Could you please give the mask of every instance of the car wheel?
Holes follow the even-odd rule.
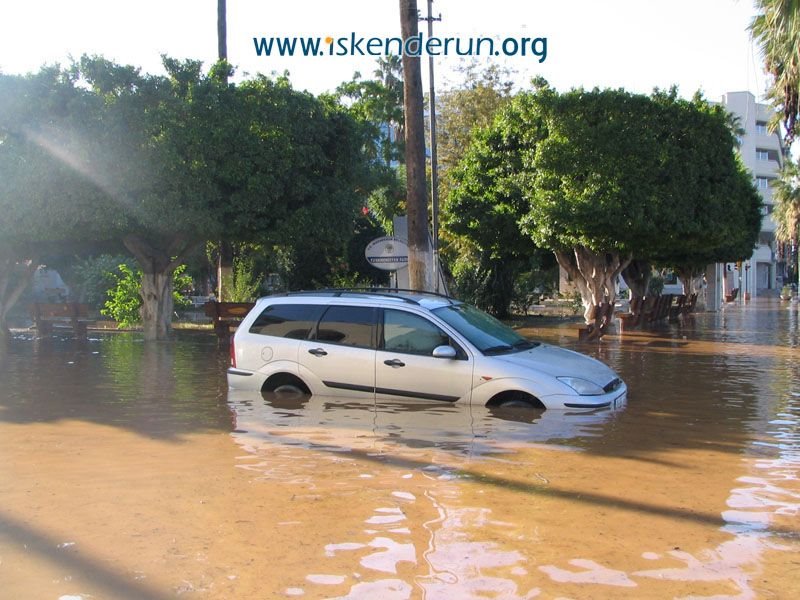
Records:
[[[508,391],[503,393],[499,394],[494,397],[487,403],[487,407],[491,408],[512,409],[545,409],[545,405],[535,397],[527,393],[520,391]]]
[[[535,405],[531,402],[524,399],[511,399],[500,402],[495,406],[502,408],[515,408],[530,409],[535,408]]]
[[[278,385],[273,391],[277,394],[292,395],[301,395],[305,393],[299,386],[292,384],[286,384]]]

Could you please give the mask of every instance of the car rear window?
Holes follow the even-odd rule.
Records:
[[[266,307],[251,326],[249,331],[252,333],[294,339],[306,339],[325,307],[320,305],[288,304],[276,304]]]

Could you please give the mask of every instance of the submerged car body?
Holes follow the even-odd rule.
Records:
[[[468,402],[488,405],[527,405],[540,408],[589,409],[620,406],[626,402],[627,389],[624,383],[606,364],[576,352],[528,340],[482,311],[449,297],[416,292],[327,290],[318,292],[300,292],[261,298],[242,322],[233,337],[228,381],[230,388],[278,391],[287,389],[316,394],[385,399],[398,398],[448,402]]]

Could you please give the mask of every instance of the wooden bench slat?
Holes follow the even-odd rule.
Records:
[[[69,325],[77,335],[86,336],[87,323],[93,321],[89,316],[89,305],[79,303],[35,303],[28,308],[38,332],[43,335],[51,333],[54,323]]]
[[[212,319],[217,336],[221,339],[226,339],[230,337],[230,328],[238,325],[241,321],[254,306],[255,302],[225,302],[209,301],[204,306],[204,313]]]

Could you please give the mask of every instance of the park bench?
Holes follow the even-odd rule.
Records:
[[[673,294],[665,294],[657,297],[652,313],[650,315],[648,322],[653,324],[664,320],[668,317],[670,308],[672,304]]]
[[[681,316],[694,313],[699,294],[695,293],[689,296],[668,294],[656,296],[650,295],[642,299],[636,298],[631,301],[631,309],[629,313],[621,313],[616,316],[620,319],[620,328],[622,332],[641,326],[657,323],[665,319],[674,322]]]
[[[211,318],[217,336],[222,340],[230,337],[232,327],[236,327],[253,307],[255,303],[251,302],[220,302],[213,300],[204,304],[204,310],[206,315]]]
[[[620,331],[623,332],[637,327],[641,322],[646,302],[644,298],[637,296],[630,301],[629,312],[616,314],[620,321]]]
[[[76,336],[86,336],[87,324],[95,320],[89,317],[89,308],[88,304],[72,303],[35,303],[30,306],[30,314],[37,330],[40,335],[47,335],[51,334],[55,325],[71,328]]]
[[[680,295],[673,295],[671,299],[670,305],[668,309],[668,318],[671,323],[677,321],[679,316],[683,313],[684,307],[686,303],[687,297],[682,294]]]
[[[692,293],[688,298],[685,303],[683,307],[683,315],[689,314],[693,314],[695,311],[698,297],[698,293]]]

